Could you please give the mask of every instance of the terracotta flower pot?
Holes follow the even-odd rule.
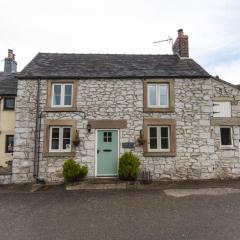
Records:
[[[77,140],[73,140],[73,144],[76,146],[79,146],[80,142],[80,139],[75,139]]]

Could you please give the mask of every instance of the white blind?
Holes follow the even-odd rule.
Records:
[[[231,117],[231,102],[213,102],[213,117]]]

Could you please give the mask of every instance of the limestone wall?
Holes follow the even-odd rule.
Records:
[[[235,103],[232,107],[232,115],[240,117],[240,101],[240,95],[238,90],[222,82],[211,79],[174,79],[175,97],[175,113],[143,113],[143,79],[110,79],[112,80],[78,80],[78,109],[85,113],[43,113],[43,119],[77,119],[77,127],[79,131],[81,142],[79,147],[77,147],[75,159],[81,163],[89,166],[89,176],[95,176],[95,129],[88,133],[86,127],[89,119],[127,119],[127,129],[120,129],[120,154],[127,150],[121,147],[123,142],[136,142],[143,127],[143,118],[167,118],[176,120],[176,140],[177,152],[176,157],[143,157],[143,147],[136,146],[133,152],[138,155],[142,163],[141,167],[151,171],[154,179],[204,179],[224,177],[238,177],[240,172],[239,147],[239,127],[234,125],[234,148],[226,150],[220,149],[219,136],[219,127],[210,126],[210,119],[213,110],[212,98],[222,95],[227,96],[226,91],[220,92],[220,88],[227,88],[235,98]],[[36,92],[37,82],[32,80],[20,80],[19,84],[16,115],[15,149],[13,167],[13,182],[32,181],[35,125],[36,111]],[[62,166],[67,157],[43,157],[42,152],[44,134],[42,125],[41,137],[40,170],[40,176],[48,181],[62,181]],[[46,103],[47,80],[41,80],[41,102],[40,107],[42,111]]]

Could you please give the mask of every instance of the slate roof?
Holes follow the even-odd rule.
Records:
[[[0,96],[5,95],[17,95],[17,79],[14,77],[16,73],[12,73],[0,72]]]
[[[18,76],[20,78],[33,79],[38,77],[47,78],[125,78],[148,77],[209,77],[210,75],[199,65],[193,60],[188,58],[186,59],[181,59],[176,55],[138,55],[116,54],[70,54],[48,53],[38,53],[32,61],[22,70]]]

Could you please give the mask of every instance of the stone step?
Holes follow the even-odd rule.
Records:
[[[100,190],[115,189],[127,189],[127,183],[97,183],[97,184],[86,182],[85,182],[78,184],[74,185],[70,185],[66,186],[66,190]]]

